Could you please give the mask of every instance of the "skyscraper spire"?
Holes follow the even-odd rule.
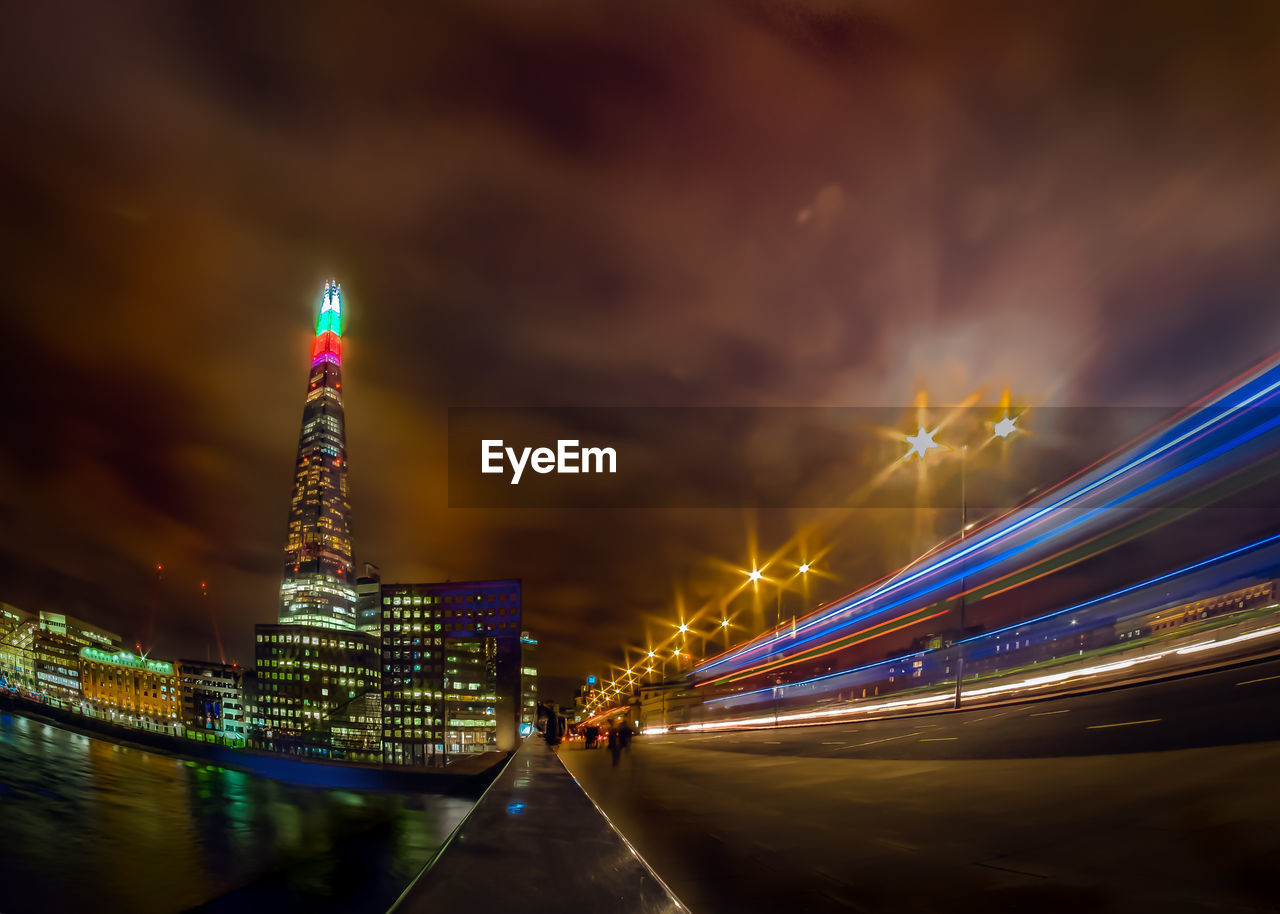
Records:
[[[312,362],[302,422],[288,524],[285,562],[279,603],[279,622],[351,629],[356,627],[356,596],[345,444],[345,418],[341,392],[341,354],[342,308],[340,283],[333,280],[326,282],[312,350]]]

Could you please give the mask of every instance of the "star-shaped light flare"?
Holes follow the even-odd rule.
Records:
[[[1006,439],[1020,430],[1016,425],[1016,417],[1012,417],[1006,413],[999,421],[986,423],[991,429],[994,437],[998,437],[1002,439]]]
[[[909,445],[909,449],[904,456],[905,460],[914,455],[924,460],[929,450],[944,448],[933,439],[939,429],[927,430],[924,426],[920,426],[915,436],[904,436]]]

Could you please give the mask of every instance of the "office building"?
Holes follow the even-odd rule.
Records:
[[[250,732],[250,746],[297,755],[375,761],[379,756],[379,687],[377,637],[357,631],[336,631],[327,627],[286,624],[260,624],[255,627],[255,732]]]
[[[537,680],[537,641],[526,632],[522,632],[520,640],[521,657],[520,662],[520,716],[519,733],[523,738],[531,735],[536,728],[538,695]]]
[[[521,584],[519,579],[418,584],[383,584],[382,589],[382,743],[384,763],[402,765],[442,765],[455,756],[516,748],[521,717]]]
[[[381,572],[375,564],[365,562],[364,572],[356,581],[357,607],[357,630],[380,636],[381,620]]]
[[[180,716],[188,737],[204,740],[209,739],[235,745],[243,745],[246,738],[245,706],[243,694],[243,671],[236,665],[184,659],[180,659],[175,664],[179,690]]]
[[[64,637],[79,646],[98,646],[109,650],[120,647],[122,643],[122,636],[118,634],[76,618],[60,613],[41,611],[39,617],[41,629]]]
[[[35,666],[35,639],[39,629],[37,617],[33,614],[19,609],[6,603],[0,603],[0,688],[9,688],[31,692],[36,691]]]

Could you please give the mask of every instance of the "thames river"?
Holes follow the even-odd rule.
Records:
[[[472,806],[467,798],[324,790],[292,786],[253,775],[106,742],[15,715],[0,713],[0,910],[7,914],[60,911],[132,912],[233,911],[384,912]]]

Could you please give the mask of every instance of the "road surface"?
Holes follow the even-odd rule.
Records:
[[[878,721],[773,730],[640,737],[615,770],[606,752],[566,745],[560,757],[588,793],[694,913],[760,911],[1272,911],[1280,907],[1280,828],[1280,659],[1144,685],[1019,705]]]

